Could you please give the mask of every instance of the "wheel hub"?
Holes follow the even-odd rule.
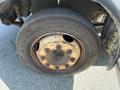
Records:
[[[47,68],[53,70],[64,70],[68,68],[73,67],[79,59],[81,55],[80,52],[81,54],[80,46],[79,46],[77,41],[73,38],[73,41],[71,42],[66,41],[63,37],[63,35],[48,35],[39,40],[39,47],[37,51],[36,50],[36,54],[41,64]]]
[[[48,55],[46,55],[46,59],[47,59],[49,63],[57,65],[62,65],[66,63],[67,63],[70,58],[70,56],[65,52],[61,50],[55,49],[57,50],[50,51],[49,53],[45,53]]]

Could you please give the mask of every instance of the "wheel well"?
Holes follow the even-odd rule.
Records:
[[[63,7],[71,9],[80,13],[86,16],[93,22],[99,22],[95,20],[97,20],[97,18],[104,17],[108,14],[107,13],[104,8],[99,5],[99,4],[94,2],[90,0],[60,0],[60,6]],[[104,21],[104,20],[105,19],[101,20]]]

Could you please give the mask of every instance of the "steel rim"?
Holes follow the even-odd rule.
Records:
[[[74,67],[77,63],[79,61],[82,62],[82,60],[80,61],[80,59],[84,52],[83,48],[84,48],[82,43],[75,38],[74,36],[67,34],[59,33],[55,33],[57,34],[48,34],[38,37],[33,43],[31,48],[36,48],[34,52],[36,54],[36,58],[37,58],[39,63],[43,65],[46,69],[53,70],[64,70]],[[37,49],[36,47],[35,45],[37,45]]]

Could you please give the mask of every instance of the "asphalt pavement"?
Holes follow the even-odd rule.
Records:
[[[106,71],[106,67],[104,66],[93,66],[87,70],[74,76],[64,77],[57,77],[47,76],[42,73],[40,74],[36,72],[21,64],[16,54],[15,44],[16,36],[19,30],[19,28],[18,27],[13,25],[8,27],[0,23],[0,90],[120,90],[120,89],[115,69],[114,69],[110,71]]]

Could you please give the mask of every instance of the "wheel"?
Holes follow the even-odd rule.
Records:
[[[74,74],[78,72],[80,72],[86,69],[95,63],[99,55],[99,50],[100,46],[98,37],[94,29],[94,28],[90,22],[87,18],[73,11],[67,9],[61,8],[50,8],[37,13],[31,16],[25,23],[18,34],[16,42],[16,47],[17,53],[23,63],[33,68],[37,71],[40,72],[44,72],[48,74],[57,75],[69,75]]]

